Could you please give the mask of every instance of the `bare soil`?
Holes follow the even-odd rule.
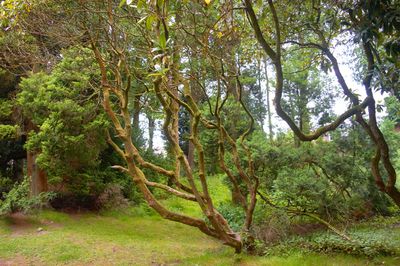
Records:
[[[37,221],[22,213],[18,212],[19,213],[14,213],[9,215],[6,219],[8,224],[11,231],[11,236],[19,236],[28,234],[32,233],[45,234],[46,232],[46,228],[55,228],[63,226],[61,225],[49,220],[45,220]],[[2,266],[2,262],[0,259],[0,266]]]
[[[25,258],[22,256],[18,256],[18,255],[10,259],[5,260],[0,258],[0,266],[17,266],[34,265],[38,265],[38,264],[30,262]]]

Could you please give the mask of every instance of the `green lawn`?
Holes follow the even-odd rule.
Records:
[[[0,265],[6,264],[17,265],[378,265],[383,263],[387,265],[400,265],[400,259],[394,258],[360,258],[343,255],[323,255],[308,253],[294,252],[285,257],[258,257],[234,254],[232,250],[223,246],[217,241],[204,235],[195,229],[159,218],[150,211],[144,208],[132,208],[121,213],[111,212],[100,215],[92,214],[69,215],[52,211],[44,211],[36,215],[0,219]]]
[[[145,205],[118,211],[110,211],[99,214],[90,213],[76,214],[68,214],[47,210],[29,216],[18,214],[11,217],[0,218],[0,265],[137,265],[297,265],[400,265],[400,258],[392,257],[369,258],[338,254],[320,254],[307,252],[297,249],[281,252],[272,252],[273,256],[250,256],[242,254],[234,254],[233,250],[224,246],[219,242],[201,233],[197,229],[162,219]],[[365,232],[389,238],[393,236],[400,249],[400,228],[385,231],[388,227],[378,228],[384,222],[380,220],[354,228],[358,232]],[[172,197],[163,201],[171,210],[199,217],[203,217],[199,208],[195,203]],[[224,185],[221,178],[214,178],[209,180],[213,188],[213,197],[216,204],[230,200],[228,188]],[[398,220],[389,221],[385,219],[388,224],[395,224]]]

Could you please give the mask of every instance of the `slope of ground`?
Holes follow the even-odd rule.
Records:
[[[134,208],[121,212],[109,213],[101,215],[91,214],[68,214],[51,211],[44,211],[38,214],[29,216],[18,214],[0,220],[0,265],[374,265],[378,264],[395,265],[400,263],[399,258],[359,258],[342,255],[328,255],[293,253],[284,257],[258,257],[243,255],[235,255],[232,250],[223,246],[218,242],[189,227],[160,219],[150,211],[145,208]]]
[[[69,214],[47,210],[31,215],[26,215],[18,213],[7,217],[0,218],[0,266],[7,265],[136,265],[270,265],[317,265],[400,265],[400,257],[379,257],[369,258],[338,254],[320,254],[298,250],[283,246],[282,252],[270,252],[278,255],[261,257],[235,254],[232,249],[224,246],[219,242],[203,234],[195,228],[164,220],[147,207],[142,205],[122,210],[109,211],[101,214],[87,213],[81,213]],[[358,232],[369,232],[367,238],[377,235],[394,241],[400,247],[400,218],[389,221],[385,217],[383,221],[377,221],[354,228]],[[201,211],[194,203],[175,198],[167,198],[164,202],[170,209],[190,215],[201,217]],[[213,188],[213,198],[217,205],[222,202],[229,201],[229,189],[224,185],[222,176],[208,180]]]

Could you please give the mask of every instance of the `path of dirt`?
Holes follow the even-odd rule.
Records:
[[[11,236],[17,236],[24,235],[35,232],[39,234],[45,234],[47,229],[62,227],[62,225],[49,220],[40,220],[40,221],[33,219],[26,215],[22,213],[14,213],[9,215],[6,219],[9,227],[11,231]],[[2,266],[1,261],[0,259],[0,266]]]
[[[25,234],[26,232],[34,230],[34,226],[32,223],[33,221],[22,213],[14,213],[7,217],[7,220],[9,224],[9,228],[11,229],[12,235],[12,236],[16,236]]]
[[[43,264],[37,261],[30,261],[26,258],[20,255],[17,255],[12,258],[8,259],[4,259],[0,258],[0,266],[29,266],[33,265],[38,266],[43,265]]]

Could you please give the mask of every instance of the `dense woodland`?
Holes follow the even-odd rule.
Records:
[[[378,216],[389,218],[400,214],[400,182],[396,179],[400,169],[400,3],[396,0],[310,0],[222,1],[206,0],[181,1],[165,0],[78,0],[1,0],[0,12],[0,217],[15,212],[28,212],[38,208],[50,208],[72,212],[80,210],[95,211],[124,208],[129,205],[146,206],[163,218],[192,227],[230,247],[237,253],[264,254],[265,247],[290,235],[291,224],[318,224],[331,231],[355,250],[392,253],[386,246],[353,238],[345,229],[350,224]],[[200,216],[166,204],[172,198],[179,198],[199,210]],[[214,199],[220,191],[229,193],[224,201]],[[348,246],[339,244],[332,249],[347,250]],[[218,179],[227,190],[214,185]]]

